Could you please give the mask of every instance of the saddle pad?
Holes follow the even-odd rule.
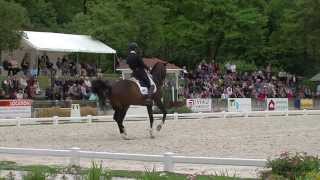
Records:
[[[136,83],[138,86],[140,90],[141,94],[146,95],[148,94],[148,88],[143,86],[141,86],[140,81],[133,77],[132,77],[128,80],[130,80]],[[154,94],[157,90],[156,84],[154,82],[150,76],[151,75],[148,75],[149,81],[150,79],[150,84],[154,86],[155,87],[153,92]]]

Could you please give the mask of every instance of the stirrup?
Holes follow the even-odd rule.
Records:
[[[148,95],[147,96],[145,100],[145,104],[148,105],[153,105],[153,100],[150,94]]]

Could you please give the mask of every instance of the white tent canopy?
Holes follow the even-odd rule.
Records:
[[[77,52],[92,53],[115,54],[116,52],[115,50],[106,45],[100,41],[96,40],[89,36],[85,35],[61,34],[63,33],[40,32],[26,31],[24,31],[23,40],[24,45],[30,46],[38,51],[59,52]]]

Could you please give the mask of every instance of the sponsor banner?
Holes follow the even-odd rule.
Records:
[[[270,111],[288,111],[288,98],[267,98],[267,110]]]
[[[313,99],[301,99],[300,102],[300,109],[313,109]]]
[[[231,112],[247,112],[252,110],[251,107],[251,99],[249,98],[228,98],[228,111]]]
[[[187,99],[186,102],[186,106],[192,110],[194,112],[211,112],[212,108],[212,100],[210,98],[202,99],[198,98],[200,99]]]
[[[3,118],[14,118],[18,117],[25,118],[31,117],[32,101],[33,100],[22,99],[24,100],[0,100],[0,117]]]

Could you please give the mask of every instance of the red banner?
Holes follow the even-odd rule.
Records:
[[[0,106],[31,106],[32,104],[32,100],[24,99],[20,99],[22,100],[0,100]]]
[[[25,99],[20,99],[18,100],[0,100],[0,117],[3,118],[18,118],[16,117],[25,118],[31,117],[32,101],[33,100]]]

